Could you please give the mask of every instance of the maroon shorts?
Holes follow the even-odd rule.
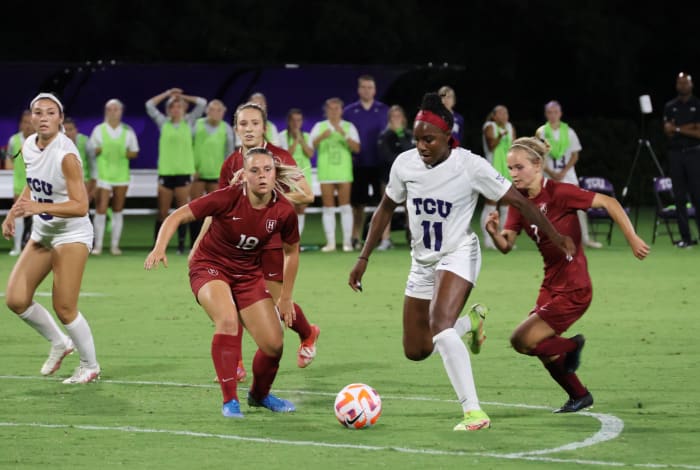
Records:
[[[592,300],[592,288],[588,287],[567,292],[551,292],[542,287],[536,303],[529,315],[536,314],[546,322],[558,335],[564,332],[585,313]]]
[[[217,268],[204,265],[198,265],[196,266],[191,266],[189,272],[191,289],[196,299],[200,289],[209,282],[215,280],[220,280],[228,284],[231,290],[233,298],[238,310],[242,310],[259,301],[271,297],[266,287],[263,277],[258,273],[235,275],[231,275]]]
[[[284,253],[282,248],[274,248],[272,249],[263,249],[261,256],[261,264],[264,275],[264,279],[267,281],[283,282]]]

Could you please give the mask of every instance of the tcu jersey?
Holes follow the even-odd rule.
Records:
[[[298,223],[297,216],[291,203],[275,191],[271,200],[265,208],[259,209],[253,208],[247,196],[245,185],[234,185],[215,191],[188,203],[193,214],[198,220],[212,215],[212,222],[194,255],[191,263],[214,264],[232,275],[256,272],[260,269],[260,253],[274,235],[279,236],[284,243],[293,244],[299,242]]]
[[[416,148],[402,153],[397,157],[392,166],[386,195],[399,205],[405,201],[412,238],[412,256],[418,263],[427,265],[435,263],[445,254],[471,243],[478,243],[478,238],[470,229],[471,220],[480,194],[491,200],[498,200],[510,189],[511,183],[501,175],[484,159],[463,148],[458,147],[453,149],[447,159],[435,167],[429,167],[423,162]]]
[[[26,180],[31,192],[32,199],[39,202],[48,203],[61,203],[69,200],[66,182],[62,169],[62,162],[67,154],[75,155],[79,164],[82,165],[78,149],[70,138],[59,132],[50,144],[42,151],[36,144],[37,134],[33,134],[25,140],[22,150],[26,167]],[[81,217],[62,218],[44,213],[33,216],[33,232],[40,234],[42,238],[70,234],[91,234],[94,230],[87,214]]]

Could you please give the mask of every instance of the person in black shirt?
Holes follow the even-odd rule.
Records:
[[[685,248],[697,243],[690,235],[687,210],[688,194],[692,203],[695,207],[695,217],[698,228],[700,232],[700,101],[693,93],[692,77],[684,71],[677,75],[676,87],[679,96],[665,104],[664,115],[664,132],[669,138],[669,148],[670,172],[678,217],[678,225],[682,240],[677,243],[678,247]]]

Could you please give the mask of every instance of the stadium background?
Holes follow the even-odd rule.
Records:
[[[144,112],[143,101],[165,89],[177,85],[190,94],[223,99],[232,109],[253,91],[263,91],[268,97],[271,119],[280,126],[289,107],[300,107],[304,111],[307,131],[320,117],[323,99],[336,95],[348,102],[356,100],[356,77],[363,72],[377,77],[378,99],[389,104],[399,103],[412,114],[424,92],[446,84],[455,88],[458,100],[456,110],[465,117],[464,146],[481,153],[480,131],[485,115],[496,104],[506,104],[520,136],[530,134],[543,121],[542,105],[552,98],[562,102],[565,120],[577,130],[584,148],[577,170],[580,175],[606,175],[620,188],[625,182],[642,130],[637,96],[650,93],[655,111],[645,119],[652,145],[665,167],[665,140],[660,130],[663,103],[674,96],[674,77],[681,69],[694,74],[700,61],[696,16],[700,7],[669,3],[612,1],[566,2],[482,0],[457,5],[446,1],[355,2],[267,2],[212,0],[206,3],[126,0],[119,2],[38,3],[30,11],[21,2],[5,6],[5,17],[23,20],[6,22],[0,33],[4,47],[0,53],[0,136],[3,141],[16,130],[17,117],[38,90],[54,90],[64,97],[68,113],[74,117],[85,134],[100,120],[103,102],[116,96],[126,103],[125,121],[135,127],[143,150],[134,168],[155,167],[157,131]],[[655,171],[649,158],[642,154],[639,185],[644,185]],[[650,192],[641,191],[644,202],[651,202]]]

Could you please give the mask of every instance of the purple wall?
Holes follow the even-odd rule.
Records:
[[[101,122],[104,103],[111,98],[118,98],[125,103],[124,121],[134,127],[141,149],[139,157],[131,163],[133,168],[156,168],[158,132],[155,125],[146,114],[144,104],[147,99],[168,88],[179,87],[187,94],[222,99],[228,108],[226,119],[230,124],[232,111],[253,92],[262,92],[267,96],[270,119],[282,130],[285,126],[286,111],[292,107],[301,108],[305,116],[304,130],[310,130],[314,123],[322,119],[322,106],[325,99],[336,96],[344,100],[346,104],[356,100],[357,76],[364,74],[374,75],[377,85],[377,98],[381,100],[384,92],[408,69],[397,67],[357,66],[253,66],[210,64],[165,64],[153,65],[131,64],[102,64],[4,63],[0,80],[0,145],[5,145],[10,136],[17,131],[18,118],[29,102],[40,91],[56,91],[62,99],[67,114],[75,120],[81,132],[89,135],[93,127]]]

